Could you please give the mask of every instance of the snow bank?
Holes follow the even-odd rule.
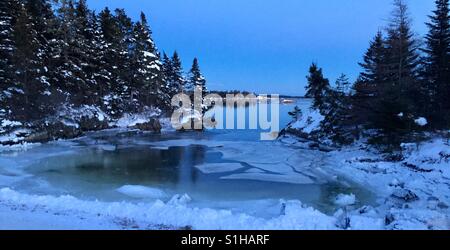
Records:
[[[31,195],[19,193],[8,188],[2,188],[0,192],[0,201],[11,206],[19,206],[28,213],[37,207],[45,209],[48,214],[64,214],[73,218],[66,223],[76,223],[82,218],[113,218],[127,221],[131,221],[141,228],[145,228],[149,225],[166,225],[178,228],[189,226],[194,229],[253,230],[262,230],[267,229],[284,230],[288,229],[299,230],[324,230],[337,229],[335,225],[336,219],[326,215],[310,207],[306,207],[300,201],[290,201],[285,203],[284,215],[270,219],[264,219],[241,213],[234,213],[228,210],[218,210],[206,208],[191,208],[183,204],[189,199],[185,196],[178,196],[177,202],[173,200],[167,203],[158,200],[152,203],[141,203],[135,204],[127,202],[115,202],[85,201],[77,199],[71,196],[59,196],[61,197]],[[51,224],[53,218],[49,218],[47,223]]]
[[[364,149],[356,145],[329,153],[332,168],[336,173],[370,189],[380,197],[380,203],[376,208],[379,212],[379,216],[372,219],[355,217],[354,225],[364,228],[365,223],[375,223],[381,218],[387,222],[382,229],[450,229],[449,213],[450,199],[448,195],[450,175],[450,144],[445,138],[436,138],[419,144],[402,144],[403,152],[403,160],[396,162],[385,160],[378,152]],[[348,200],[353,201],[353,197],[345,197],[344,201]]]
[[[445,139],[438,138],[422,143],[418,145],[414,144],[401,144],[404,151],[405,158],[404,163],[408,165],[409,167],[416,168],[416,171],[441,172],[446,178],[450,178],[450,143]]]

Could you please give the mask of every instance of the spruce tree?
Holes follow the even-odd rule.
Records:
[[[394,0],[394,8],[391,20],[387,29],[388,35],[386,42],[387,46],[387,60],[389,68],[389,79],[392,85],[398,85],[405,88],[402,89],[408,89],[408,84],[415,80],[418,66],[419,66],[418,44],[411,29],[411,19],[409,15],[408,7],[404,1],[405,0]]]
[[[427,107],[431,113],[431,121],[435,128],[450,128],[450,42],[450,27],[449,4],[449,0],[436,0],[436,10],[433,11],[433,15],[429,17],[431,22],[427,23],[429,31],[425,38],[426,42],[426,47],[423,51],[426,53],[425,62],[425,73],[426,89],[431,100],[431,105]]]
[[[350,90],[351,85],[346,75],[343,74],[337,79],[335,84],[336,88],[334,89],[329,88],[325,93],[324,101],[321,112],[325,119],[321,123],[321,131],[324,137],[330,138],[334,142],[338,144],[347,144],[353,142],[358,132],[354,125],[354,117],[352,113],[352,110]]]
[[[164,52],[163,51],[162,62],[162,71],[164,83],[163,88],[165,92],[169,93],[170,91],[170,81],[171,75],[173,71],[172,64],[172,62],[169,56]]]
[[[204,103],[204,99],[207,93],[206,80],[202,74],[199,66],[198,59],[194,57],[193,63],[188,75],[189,75],[188,84],[186,84],[190,86],[190,89],[185,89],[191,93],[193,91],[197,93],[197,95],[195,95],[194,93],[194,104],[201,105],[194,108],[201,109],[204,114],[208,108],[203,105]],[[198,95],[199,93],[201,96]]]
[[[50,1],[48,0],[25,0],[25,6],[30,16],[30,19],[36,32],[39,45],[39,61],[41,62],[43,70],[40,72],[42,80],[48,84],[48,97],[47,101],[49,106],[57,107],[61,102],[61,93],[57,91],[58,74],[57,63],[60,55],[61,43],[58,36],[58,29],[60,25],[59,21],[56,17]]]
[[[352,97],[352,111],[355,123],[364,127],[370,126],[372,119],[377,116],[376,107],[377,99],[379,95],[378,91],[386,81],[388,76],[386,60],[386,47],[382,32],[380,30],[370,43],[369,47],[365,53],[363,58],[363,62],[359,64],[363,70],[357,80],[353,88],[354,94]]]
[[[109,90],[111,85],[111,74],[108,70],[106,61],[107,51],[107,44],[104,38],[103,31],[97,16],[94,12],[90,12],[89,25],[91,31],[92,29],[92,37],[89,41],[88,51],[89,59],[89,76],[94,87],[94,94],[93,98],[95,103],[96,103],[101,107],[105,108],[104,97],[109,94]]]
[[[90,85],[88,80],[89,78],[84,68],[88,59],[88,54],[86,48],[86,40],[83,34],[83,28],[79,20],[81,19],[78,15],[74,0],[61,0],[57,11],[60,21],[59,34],[58,34],[60,42],[60,55],[56,55],[55,62],[57,66],[56,70],[58,74],[56,81],[59,89],[65,94],[65,101],[78,106],[86,103],[90,103],[89,91]]]
[[[98,84],[94,75],[102,70],[96,62],[99,59],[96,53],[100,52],[96,44],[94,44],[96,34],[95,31],[95,21],[92,14],[88,8],[86,0],[79,0],[76,4],[74,12],[75,12],[74,23],[77,41],[75,41],[79,57],[78,60],[80,67],[84,73],[83,77],[84,87],[81,94],[88,98],[81,101],[83,102],[81,103],[90,105],[99,103]]]
[[[303,115],[302,112],[302,110],[297,106],[295,106],[293,111],[289,112],[288,111],[289,116],[291,116],[294,122],[295,122],[301,119]]]
[[[195,88],[199,88],[204,96],[205,93],[206,95],[207,90],[206,85],[206,81],[200,70],[199,63],[197,58],[194,58],[192,66],[190,72],[189,70],[189,75],[185,90],[185,91],[190,92],[194,91]]]
[[[116,43],[112,45],[116,48],[115,54],[116,59],[113,66],[116,70],[118,77],[117,81],[118,85],[115,91],[119,91],[118,94],[122,97],[124,106],[124,111],[134,111],[135,105],[135,97],[133,91],[131,91],[129,86],[132,81],[132,72],[130,72],[131,60],[130,50],[131,50],[133,39],[132,35],[133,23],[130,17],[128,17],[124,9],[115,9],[115,19],[118,29],[118,33],[116,39]]]
[[[183,76],[183,72],[181,60],[176,51],[175,51],[172,57],[173,58],[169,58],[166,53],[163,53],[162,64],[162,70],[164,85],[163,83],[162,91],[168,95],[171,99],[175,95],[183,92],[186,81]]]
[[[183,72],[182,63],[177,51],[175,51],[171,59],[171,65],[172,71],[169,76],[170,88],[171,96],[180,93],[184,91],[185,79],[183,76]]]
[[[20,5],[15,23],[13,29],[13,40],[15,47],[12,60],[15,72],[14,83],[9,89],[12,90],[11,107],[12,114],[15,120],[26,122],[42,119],[48,111],[49,107],[47,103],[48,89],[49,85],[46,79],[42,79],[41,74],[43,70],[39,51],[40,47],[38,36],[31,19],[25,7]]]
[[[363,62],[358,64],[362,67],[363,71],[360,75],[360,80],[367,83],[372,84],[380,83],[385,81],[386,75],[386,67],[385,63],[386,59],[386,48],[385,43],[382,32],[380,30],[374,38],[370,43],[370,47],[366,52],[363,59]]]
[[[329,80],[323,77],[322,69],[317,66],[314,62],[310,67],[309,71],[309,75],[307,78],[308,83],[306,87],[306,97],[313,98],[313,103],[312,107],[318,109],[322,112],[324,108],[325,100],[327,92],[330,88]]]
[[[16,84],[14,80],[15,78],[14,73],[15,71],[13,61],[13,57],[16,46],[14,42],[13,30],[17,15],[19,4],[16,0],[6,0],[0,2],[0,75],[0,109],[1,111],[0,118],[6,116],[11,109],[9,100],[14,93],[12,93]]]
[[[123,9],[116,9],[114,16],[108,8],[105,8],[100,14],[100,22],[107,46],[105,60],[106,71],[110,73],[110,78],[109,94],[104,97],[104,103],[107,109],[107,112],[113,117],[117,118],[127,111],[134,111],[135,107],[133,104],[134,102],[129,86],[132,78],[131,65],[131,60],[130,51],[132,47],[133,35],[133,24],[130,18],[128,17]]]
[[[386,78],[382,79],[376,83],[376,94],[371,105],[369,128],[375,129],[375,132],[371,136],[371,142],[379,144],[390,145],[399,145],[400,141],[407,140],[407,135],[413,132],[414,126],[413,118],[419,115],[419,110],[421,105],[416,102],[420,99],[420,86],[417,77],[419,63],[417,50],[418,50],[417,42],[411,30],[411,22],[409,17],[408,8],[403,0],[395,0],[391,20],[387,29],[386,50],[385,58],[383,64],[386,70]],[[399,114],[405,114],[401,117]]]
[[[100,31],[103,35],[105,44],[104,49],[104,68],[107,73],[107,86],[102,87],[103,97],[103,104],[107,113],[112,117],[117,118],[121,116],[121,112],[118,112],[122,104],[122,100],[119,94],[120,92],[120,87],[117,81],[119,80],[118,69],[116,65],[117,43],[118,45],[119,30],[118,26],[110,10],[106,7],[105,9],[101,11],[99,15],[100,27]]]
[[[336,90],[342,95],[346,95],[350,94],[351,87],[352,87],[348,77],[344,74],[341,74],[336,81]]]
[[[149,106],[162,105],[166,109],[170,104],[170,99],[162,91],[163,80],[162,67],[157,49],[151,35],[152,34],[146,17],[144,13],[141,13],[140,21],[135,24],[134,31],[133,62],[134,65],[133,83],[132,87],[138,94],[140,101]]]

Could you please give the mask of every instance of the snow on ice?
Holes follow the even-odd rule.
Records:
[[[134,185],[125,185],[116,190],[118,191],[118,192],[133,198],[156,198],[154,199],[163,198],[167,196],[167,195],[163,190],[155,188],[142,186]]]
[[[238,163],[208,163],[206,164],[196,165],[195,167],[199,169],[201,171],[206,174],[221,173],[227,172],[231,172],[235,171],[244,167],[242,164]]]

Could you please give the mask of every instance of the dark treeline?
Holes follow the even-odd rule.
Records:
[[[307,96],[314,98],[313,106],[319,110],[325,118],[321,125],[321,136],[328,137],[339,143],[350,143],[362,137],[369,138],[369,142],[380,145],[398,146],[400,142],[418,140],[427,131],[450,130],[450,45],[449,0],[436,0],[436,10],[429,16],[430,20],[427,24],[429,31],[423,42],[414,35],[412,28],[407,6],[402,0],[394,0],[394,8],[389,23],[385,30],[378,32],[373,39],[360,64],[363,70],[355,83],[351,84],[344,74],[336,82],[336,87],[331,87],[329,80],[324,77],[321,69],[315,63],[311,66],[308,78]]]
[[[165,54],[161,56],[152,38],[152,33],[146,17],[143,12],[136,23],[122,9],[110,10],[106,8],[97,14],[88,8],[85,0],[1,0],[0,5],[0,118],[29,123],[35,121],[41,121],[58,112],[58,108],[67,105],[75,107],[86,105],[98,107],[112,118],[117,118],[125,113],[142,111],[147,107],[159,108],[163,111],[170,111],[171,98],[174,94],[189,90],[198,85],[205,89],[206,82],[201,74],[197,59],[194,60],[192,69],[187,76],[184,75],[180,58],[176,52],[170,57]]]

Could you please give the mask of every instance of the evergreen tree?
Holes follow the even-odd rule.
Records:
[[[164,52],[162,58],[162,71],[163,81],[162,92],[167,93],[169,96],[171,93],[171,76],[173,71],[172,62],[168,55]]]
[[[151,36],[151,31],[144,13],[141,13],[140,21],[135,25],[134,30],[133,62],[134,66],[133,84],[132,89],[137,92],[141,101],[147,105],[153,106],[158,105],[162,105],[165,110],[170,104],[170,100],[163,91],[162,93],[163,83],[162,67],[157,49]]]
[[[420,93],[420,85],[417,78],[418,74],[418,66],[420,65],[418,52],[419,46],[411,29],[411,21],[409,14],[408,7],[404,0],[394,0],[394,9],[392,13],[392,18],[388,28],[388,36],[386,41],[387,47],[387,54],[386,58],[387,62],[388,78],[386,83],[381,87],[381,94],[385,97],[384,102],[389,106],[394,106],[403,110],[402,112],[415,115],[419,112],[419,108],[423,105],[423,99]],[[386,111],[391,108],[386,107]]]
[[[426,53],[425,62],[425,71],[426,91],[431,100],[431,105],[427,107],[431,114],[431,121],[436,128],[450,128],[450,40],[450,27],[449,4],[449,0],[436,0],[436,9],[430,17],[430,21],[427,25],[429,29],[429,33],[425,36],[426,42],[426,47],[423,51]]]
[[[360,75],[360,80],[367,83],[372,84],[380,83],[385,81],[386,75],[386,67],[385,63],[386,59],[386,50],[385,43],[382,32],[380,30],[371,42],[369,48],[366,52],[363,59],[363,62],[358,64],[363,68],[363,72]]]
[[[116,9],[113,15],[107,7],[98,16],[88,8],[86,0],[45,0],[5,0],[0,2],[0,117],[21,121],[30,126],[45,124],[54,116],[56,108],[66,106],[96,106],[103,109],[114,118],[118,118],[125,112],[140,112],[146,107],[152,106],[166,111],[171,109],[171,96],[182,91],[185,85],[181,61],[176,51],[171,59],[165,55],[162,64],[158,51],[152,38],[152,34],[146,16],[142,13],[139,21],[135,23],[128,17],[123,9]],[[206,82],[200,72],[197,59],[191,71],[193,85],[198,86],[206,93]]]
[[[108,46],[104,38],[103,31],[97,16],[94,12],[90,12],[89,24],[89,28],[92,32],[92,36],[89,42],[89,49],[88,53],[89,57],[89,62],[88,73],[92,83],[95,86],[93,99],[95,103],[98,103],[100,107],[104,107],[105,105],[103,101],[104,97],[109,94],[109,90],[111,85],[111,74],[108,70],[106,60]]]
[[[176,94],[180,93],[184,91],[185,80],[183,76],[183,72],[182,63],[177,51],[175,51],[171,59],[171,68],[172,70],[169,75],[170,95],[172,96]]]
[[[103,53],[95,42],[99,42],[102,43],[102,41],[96,38],[96,20],[88,8],[86,0],[80,0],[76,3],[75,14],[75,30],[77,39],[76,43],[78,48],[80,58],[78,58],[80,67],[84,73],[83,78],[84,84],[83,95],[89,98],[82,101],[83,104],[90,104],[90,105],[99,103],[100,95],[98,92],[99,90],[97,79],[99,78],[94,76],[97,72],[102,73],[102,68],[98,61],[102,58],[96,53]]]
[[[196,59],[195,57],[190,71],[189,74],[188,86],[190,86],[190,88],[185,90],[190,92],[194,91],[198,93],[201,93],[201,96],[195,95],[194,96],[194,104],[201,104],[202,106],[201,105],[202,112],[204,112],[209,108],[202,105],[205,97],[207,93],[206,81],[200,70],[200,69],[197,57]]]
[[[386,41],[387,47],[387,61],[389,68],[389,79],[392,83],[391,84],[400,86],[404,89],[409,89],[408,84],[415,80],[419,64],[418,60],[419,56],[417,52],[418,48],[417,42],[411,29],[411,21],[409,16],[408,7],[404,1],[405,0],[394,0],[394,8],[391,20],[387,30],[388,34],[388,37]]]
[[[189,75],[185,90],[188,92],[192,92],[196,88],[200,89],[203,95],[205,95],[207,91],[206,85],[206,81],[204,77],[201,72],[197,58],[194,58],[194,59]]]
[[[102,87],[103,97],[103,104],[107,113],[113,117],[117,118],[121,116],[122,112],[118,112],[122,104],[121,96],[119,96],[120,88],[117,83],[119,76],[117,71],[116,60],[117,48],[119,33],[119,29],[117,24],[110,10],[106,7],[105,9],[101,11],[99,15],[100,29],[99,33],[103,34],[104,42],[106,43],[104,47],[104,69],[107,74],[107,85]]]
[[[183,77],[183,73],[182,64],[177,52],[175,51],[172,57],[173,58],[169,58],[166,53],[163,53],[162,64],[162,71],[163,79],[164,83],[162,88],[162,92],[167,94],[170,100],[175,94],[183,93],[186,82],[185,78]]]
[[[115,9],[115,15],[112,15],[109,9],[105,8],[100,14],[100,21],[102,30],[107,46],[105,53],[105,71],[109,73],[109,93],[104,98],[104,103],[110,116],[118,118],[126,111],[132,111],[136,108],[133,104],[134,103],[134,98],[128,86],[132,79],[131,62],[132,62],[130,52],[132,48],[133,36],[133,24],[130,18],[128,17],[123,9]]]
[[[295,106],[294,110],[290,112],[287,113],[292,117],[292,118],[294,122],[299,120],[301,119],[303,114],[302,115],[302,110],[297,106]]]
[[[373,118],[378,115],[375,105],[379,96],[378,90],[381,85],[386,82],[387,78],[386,51],[386,47],[382,32],[378,32],[370,43],[370,45],[363,58],[363,62],[358,64],[362,67],[363,71],[358,78],[353,88],[354,94],[352,97],[352,111],[354,118],[354,122],[359,125],[366,127],[371,123]]]
[[[135,112],[137,100],[135,97],[135,93],[129,84],[132,82],[131,59],[131,54],[130,54],[133,44],[133,23],[130,17],[128,17],[124,9],[116,9],[114,19],[116,23],[118,32],[113,44],[113,48],[115,51],[115,57],[112,63],[112,66],[117,76],[114,90],[117,95],[121,97],[122,101],[122,106],[120,111],[126,111]]]
[[[309,76],[307,76],[308,84],[306,87],[306,97],[313,98],[313,108],[320,109],[321,113],[324,108],[325,100],[327,92],[330,88],[329,80],[323,77],[322,69],[318,67],[314,62],[309,69]]]
[[[385,40],[386,47],[380,70],[379,78],[374,80],[375,85],[371,87],[370,82],[364,83],[369,85],[373,94],[368,101],[369,105],[366,109],[368,120],[366,127],[375,131],[370,135],[372,143],[388,145],[398,145],[415,128],[413,118],[418,115],[419,106],[418,101],[424,99],[420,97],[420,87],[417,80],[417,69],[419,64],[417,50],[417,43],[411,30],[407,6],[403,0],[395,0],[391,21],[387,30],[388,34],[386,41]]]
[[[12,97],[13,87],[16,84],[14,80],[15,78],[14,73],[15,71],[13,61],[13,57],[16,46],[14,42],[13,29],[16,20],[19,3],[15,0],[5,0],[0,2],[0,75],[0,101],[1,111],[0,118],[7,115],[7,110],[11,110],[9,99]]]
[[[56,83],[58,88],[66,95],[65,101],[78,106],[86,103],[90,103],[89,91],[90,87],[87,72],[84,71],[88,58],[86,47],[86,40],[83,35],[82,30],[82,26],[80,23],[81,18],[78,14],[73,0],[61,0],[57,12],[60,20],[59,35],[59,55],[55,55],[56,70],[58,74]]]
[[[41,74],[42,71],[40,47],[38,36],[30,17],[25,7],[20,5],[13,30],[13,40],[15,47],[12,60],[15,72],[14,83],[10,88],[12,97],[10,102],[12,114],[15,120],[26,122],[32,120],[41,119],[51,108],[47,103],[48,89],[49,85],[46,79],[42,79]]]
[[[347,144],[353,142],[358,135],[358,129],[354,125],[354,117],[352,113],[351,96],[349,92],[350,87],[350,83],[346,75],[342,74],[336,81],[336,88],[334,89],[328,88],[325,92],[324,102],[322,106],[321,113],[324,117],[324,119],[321,123],[321,131],[325,137],[330,138],[334,142],[340,144]]]
[[[337,80],[336,81],[336,90],[342,95],[346,95],[350,94],[351,87],[352,87],[348,77],[344,74],[341,74]]]
[[[60,56],[61,40],[60,42],[58,35],[59,21],[56,17],[51,4],[49,0],[25,0],[25,6],[30,16],[30,19],[36,32],[39,45],[39,60],[41,63],[43,69],[40,73],[40,77],[48,86],[48,96],[47,101],[49,106],[57,107],[61,103],[60,92],[58,92],[55,83],[58,82],[58,77],[56,65],[58,60],[54,60]]]

